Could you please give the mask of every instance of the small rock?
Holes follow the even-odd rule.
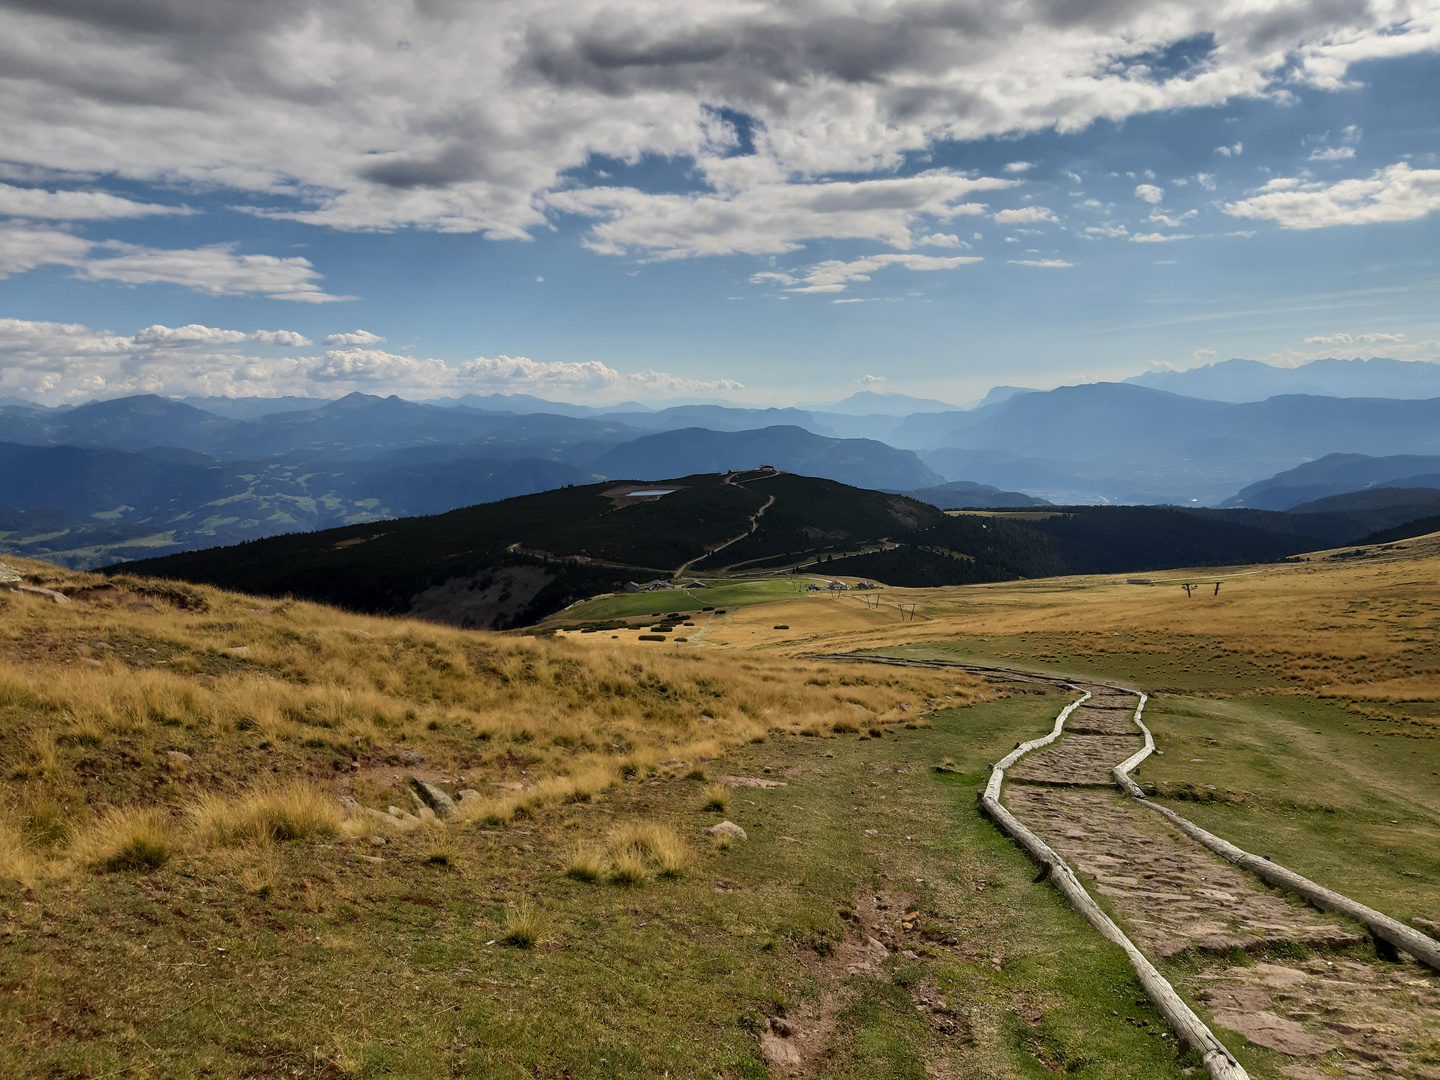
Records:
[[[760,1038],[760,1047],[763,1057],[770,1068],[784,1075],[789,1075],[798,1071],[802,1065],[802,1060],[798,1049],[791,1043],[770,1032],[764,1032]]]
[[[166,752],[166,759],[173,765],[182,766],[192,761],[191,755],[181,751],[171,750]]]
[[[423,755],[417,751],[407,748],[403,748],[399,750],[399,757],[404,763],[411,764],[419,763],[423,761]]]
[[[412,775],[410,782],[412,788],[421,801],[433,811],[437,817],[444,818],[452,816],[455,811],[455,802],[442,790]]]
[[[480,792],[474,789],[462,789],[457,793],[456,800],[457,804],[466,800],[478,798],[480,796]]]
[[[378,835],[372,835],[370,838],[370,843],[375,846],[384,846],[389,843],[385,837]]]
[[[795,1034],[795,1029],[793,1024],[787,1019],[780,1017],[771,1017],[769,1020],[769,1025],[772,1032],[782,1038],[792,1038]]]
[[[724,837],[741,840],[749,840],[744,828],[727,820],[702,830],[703,835],[714,837]]]

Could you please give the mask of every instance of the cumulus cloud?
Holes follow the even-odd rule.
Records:
[[[1159,204],[1164,198],[1164,189],[1155,185],[1142,183],[1136,187],[1134,193],[1136,197],[1150,204]]]
[[[952,248],[969,247],[967,243],[963,241],[955,234],[937,233],[924,236],[915,241],[917,245],[926,246]]]
[[[869,281],[871,274],[892,266],[899,266],[919,272],[946,270],[983,261],[982,257],[968,256],[943,257],[912,254],[881,254],[850,261],[828,260],[815,264],[804,271],[795,273],[767,271],[751,275],[752,284],[774,283],[788,287],[788,291],[798,293],[836,293],[844,291],[847,283]]]
[[[0,215],[51,220],[110,219],[165,215],[186,215],[194,212],[190,208],[138,202],[99,191],[53,190],[19,187],[0,182]]]
[[[1129,238],[1131,242],[1142,243],[1161,243],[1188,239],[1193,238],[1187,234],[1163,234],[1157,232],[1153,233],[1131,235]]]
[[[1215,153],[1225,157],[1239,157],[1243,152],[1243,143],[1238,141],[1231,145],[1226,145],[1215,147]]]
[[[354,391],[424,397],[496,392],[584,396],[589,400],[734,392],[745,388],[733,380],[695,379],[655,370],[624,372],[600,363],[541,362],[522,357],[482,357],[455,363],[364,348],[327,350],[319,355],[289,354],[256,356],[242,350],[246,342],[304,349],[312,343],[294,331],[245,331],[196,325],[179,327],[149,326],[131,336],[70,324],[0,318],[0,396],[16,396],[50,404],[144,393],[184,396],[308,396],[329,398]]]
[[[1026,161],[1013,161],[1004,166],[1004,172],[1015,174],[1022,173],[1034,168],[1034,163]]]
[[[228,345],[248,341],[290,347],[307,347],[314,343],[298,332],[286,330],[262,330],[249,332],[191,324],[174,328],[161,325],[152,325],[136,333],[131,340],[138,347],[163,348],[186,348],[196,346],[213,346]]]
[[[995,221],[999,224],[1012,224],[1054,222],[1058,219],[1049,208],[1041,206],[1028,206],[1026,207],[1002,210],[993,215]]]
[[[1329,185],[1295,178],[1278,178],[1270,181],[1249,198],[1225,205],[1224,210],[1233,216],[1272,221],[1285,228],[1304,230],[1340,225],[1354,225],[1417,220],[1440,208],[1440,170],[1415,170],[1403,161],[1362,179],[1342,180]]]
[[[742,5],[711,0],[501,0],[399,4],[303,0],[143,4],[41,3],[30,1],[0,11],[0,143],[16,175],[111,176],[232,191],[239,209],[347,229],[421,227],[519,239],[547,226],[554,211],[598,214],[595,247],[607,251],[655,250],[670,254],[769,250],[753,230],[766,205],[793,186],[846,196],[838,175],[879,174],[942,141],[1052,130],[1074,132],[1094,122],[1280,93],[1287,84],[1342,88],[1356,63],[1435,49],[1440,39],[1440,12],[1433,4],[1375,0],[1268,0],[1212,5],[1153,2],[1074,5],[1063,0],[1009,6],[984,0],[760,1]],[[577,194],[579,169],[598,157],[632,163],[647,157],[692,161],[697,195]],[[895,223],[864,226],[811,200],[783,250],[829,223],[866,238],[901,239]],[[140,211],[78,191],[46,193],[53,213],[106,216]],[[1198,41],[1209,47],[1171,72],[1153,59],[1175,44]]]
[[[384,342],[385,338],[362,329],[358,329],[352,332],[330,334],[324,340],[324,345],[329,346],[366,346]]]
[[[1315,149],[1309,156],[1310,161],[1336,161],[1354,159],[1356,151],[1353,146],[1341,146],[1339,147],[1325,147]]]
[[[1007,260],[1014,265],[1038,268],[1072,268],[1074,263],[1061,259],[1026,259],[1024,260]]]

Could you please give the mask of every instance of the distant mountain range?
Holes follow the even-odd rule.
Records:
[[[1440,489],[1440,455],[1402,455],[1379,457],[1357,454],[1334,453],[1326,455],[1247,486],[1221,506],[1245,506],[1276,510],[1289,510],[1306,503],[1354,492],[1372,492],[1370,503],[1377,506],[1403,498],[1394,494],[1394,489]]]
[[[12,482],[0,487],[0,542],[78,566],[99,565],[141,550],[175,550],[277,533],[425,513],[607,477],[637,479],[767,465],[860,487],[909,493],[944,508],[1120,503],[1284,510],[1365,488],[1440,488],[1440,364],[1374,359],[1320,361],[1291,370],[1236,360],[1199,369],[1042,391],[998,386],[972,408],[956,408],[931,399],[864,391],[821,409],[744,408],[712,403],[603,408],[554,403],[526,395],[475,395],[431,404],[356,394],[337,400],[196,398],[185,402],[149,395],[54,408],[12,402],[0,406],[0,464]],[[1346,511],[1392,517],[1424,499],[1386,496],[1389,502]],[[1276,389],[1311,389],[1248,401],[1218,401]],[[1372,396],[1333,396],[1362,385]],[[26,455],[25,446],[57,452]]]
[[[1293,368],[1279,367],[1245,359],[1233,359],[1183,371],[1154,371],[1126,379],[1127,383],[1199,398],[1236,403],[1261,401],[1279,395],[1416,399],[1440,397],[1440,364],[1422,361],[1399,361],[1387,358],[1355,359],[1321,359]]]

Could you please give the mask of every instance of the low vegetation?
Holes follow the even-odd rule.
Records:
[[[1195,1075],[1148,1006],[1122,954],[1089,929],[973,804],[990,762],[1049,727],[1062,699],[1040,688],[957,672],[815,660],[815,654],[857,650],[1089,675],[1144,685],[1160,751],[1136,776],[1192,819],[1418,925],[1440,921],[1440,713],[1438,540],[1178,580],[1223,580],[1219,596],[1095,577],[927,591],[883,589],[881,608],[851,596],[778,600],[707,613],[700,645],[677,649],[599,635],[497,636],[174,584],[94,577],[26,563],[27,580],[70,599],[0,591],[0,987],[0,1074],[22,1076],[175,1075],[766,1076],[758,1036],[779,1021],[823,1026],[826,1058],[805,1067],[837,1078],[951,1076],[1121,1078]],[[853,950],[871,935],[889,952],[866,969]],[[1251,1054],[1251,1076],[1277,1078],[1283,1061]],[[724,817],[749,839],[703,836]]]

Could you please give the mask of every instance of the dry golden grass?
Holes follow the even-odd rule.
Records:
[[[291,841],[308,837],[334,835],[342,825],[340,807],[333,794],[319,790],[313,784],[294,782],[284,785],[266,784],[235,799],[212,793],[203,794],[189,811],[196,834],[202,843],[220,846],[241,844]]]
[[[506,910],[503,921],[502,943],[521,949],[529,949],[540,943],[546,928],[546,920],[538,908],[528,901],[523,900]]]
[[[729,788],[723,784],[713,784],[706,787],[702,794],[702,809],[720,812],[727,810],[731,793]]]
[[[1282,565],[1155,572],[1151,587],[1128,585],[1124,576],[1075,577],[940,589],[885,589],[880,610],[866,609],[856,597],[812,597],[736,610],[709,634],[708,643],[738,650],[769,646],[786,652],[843,651],[966,638],[1068,634],[1064,655],[1077,656],[1142,651],[1161,657],[1187,652],[1196,642],[1215,643],[1269,671],[1268,682],[1252,689],[1294,691],[1372,701],[1440,701],[1440,627],[1433,614],[1440,606],[1440,533],[1350,555],[1355,549],[1318,553]],[[1223,581],[1218,597],[1206,589],[1187,599],[1179,581]],[[901,622],[898,603],[917,604],[917,622]],[[840,721],[839,730],[866,729],[867,721],[860,715]],[[774,623],[790,624],[789,632],[772,631]],[[1035,649],[1014,654],[1034,657]]]
[[[578,881],[591,882],[602,880],[609,872],[609,862],[603,850],[592,844],[581,842],[574,845],[566,858],[565,869],[566,875]]]
[[[167,815],[157,808],[112,808],[77,837],[69,853],[77,863],[89,869],[110,872],[131,870],[144,872],[157,869],[169,861],[176,848],[171,824]]]
[[[671,878],[682,876],[693,860],[689,846],[671,825],[653,821],[626,823],[616,826],[610,834],[608,844],[612,862],[617,866],[624,860],[632,856],[638,859],[648,873],[652,870],[660,876]]]
[[[357,819],[339,826],[346,832],[427,825],[428,813],[414,813],[401,774],[423,759],[423,768],[484,793],[503,780],[511,790],[464,799],[459,819],[499,825],[558,804],[589,801],[628,776],[684,776],[728,749],[779,732],[829,737],[840,718],[860,716],[867,726],[910,722],[930,699],[962,704],[984,696],[983,681],[952,673],[847,670],[777,655],[738,655],[721,650],[659,651],[623,642],[603,644],[488,634],[404,620],[363,617],[307,603],[265,601],[208,588],[105,578],[12,559],[35,583],[70,595],[64,606],[31,594],[0,592],[0,763],[11,807],[29,805],[42,795],[73,810],[42,838],[16,824],[22,864],[31,870],[64,861],[64,834],[78,838],[90,827],[84,807],[195,807],[190,819],[204,843],[225,845],[333,831],[337,818],[313,805],[283,807],[311,790],[315,805],[347,794],[371,809],[402,808],[388,823]],[[124,755],[128,774],[76,772],[79,760],[114,762]],[[264,795],[218,796],[252,788],[264,776],[277,786]]]

